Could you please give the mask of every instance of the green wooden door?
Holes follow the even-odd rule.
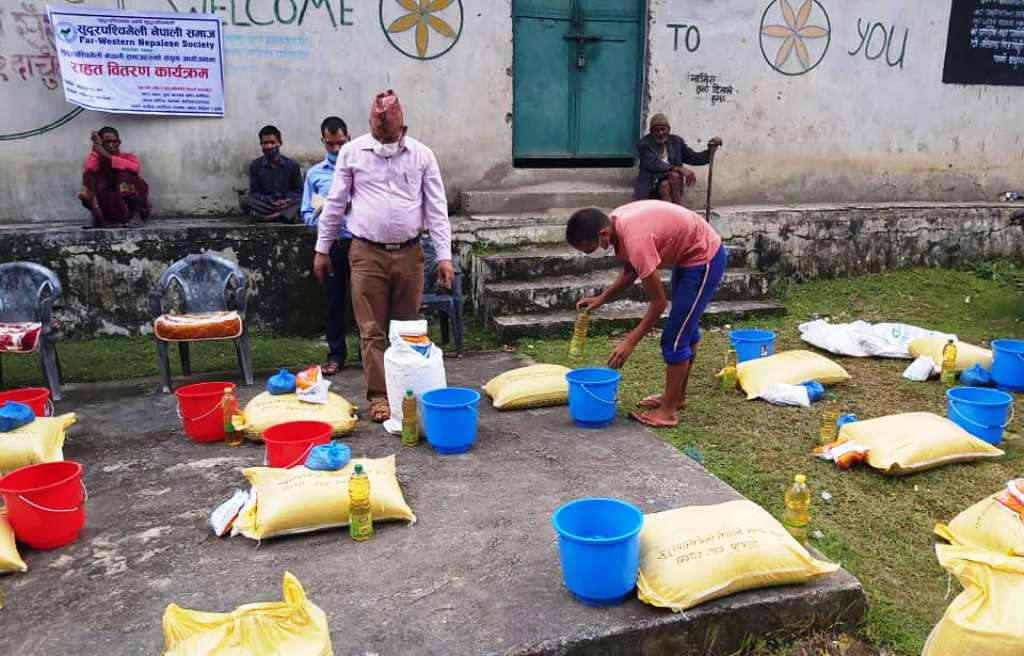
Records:
[[[632,160],[639,128],[638,124],[643,26],[643,0],[513,0],[513,40],[514,44],[513,89],[513,155],[516,160]]]

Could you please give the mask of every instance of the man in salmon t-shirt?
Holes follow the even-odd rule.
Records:
[[[640,279],[649,305],[643,319],[611,353],[607,364],[614,369],[622,367],[645,335],[654,327],[669,304],[658,269],[671,269],[671,309],[661,337],[661,347],[666,366],[664,394],[648,396],[637,404],[649,412],[633,413],[632,417],[651,427],[672,427],[678,424],[677,412],[685,407],[685,398],[690,369],[700,337],[699,320],[718,287],[726,266],[726,253],[721,238],[699,214],[674,204],[657,200],[643,200],[630,203],[613,210],[610,216],[595,208],[576,211],[567,224],[566,239],[571,246],[587,254],[612,248],[623,266],[616,280],[598,296],[581,299],[576,307],[592,311],[613,300]]]

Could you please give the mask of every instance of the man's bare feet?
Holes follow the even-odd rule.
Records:
[[[647,413],[641,413],[635,412],[628,415],[633,419],[651,428],[672,428],[678,426],[678,419],[673,411],[665,411],[660,408]]]
[[[654,394],[644,398],[636,403],[637,408],[654,410],[660,407],[662,403],[662,395],[658,394]],[[685,400],[678,402],[677,411],[681,411],[685,410],[686,404]]]

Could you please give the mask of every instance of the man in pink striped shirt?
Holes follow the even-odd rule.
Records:
[[[393,90],[377,95],[370,109],[369,132],[346,144],[340,151],[330,189],[318,225],[314,273],[321,284],[332,270],[330,253],[347,207],[351,204],[346,226],[354,238],[349,251],[353,309],[360,334],[362,359],[372,420],[381,423],[390,417],[383,364],[389,320],[416,320],[424,282],[424,256],[419,242],[422,229],[427,228],[438,257],[438,279],[441,287],[450,288],[454,277],[451,256],[451,232],[444,186],[435,156],[428,147],[407,135],[400,104]]]
[[[143,220],[149,218],[148,184],[139,176],[140,166],[138,159],[133,154],[120,152],[121,142],[117,130],[111,127],[104,127],[91,135],[92,147],[84,162],[81,188],[78,197],[84,207],[91,212],[93,219],[92,227],[99,228],[126,225],[133,227],[141,226]]]

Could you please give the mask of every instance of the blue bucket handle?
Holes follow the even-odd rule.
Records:
[[[996,428],[1005,429],[1013,420],[1015,413],[1015,406],[1011,401],[1010,406],[1010,415],[1006,423],[1001,425],[989,426],[975,421],[962,414],[956,407],[956,401],[953,399],[949,399],[949,408],[953,410],[959,417],[968,423],[979,428],[986,429],[991,429]]]
[[[577,383],[580,387],[584,391],[593,399],[599,402],[609,405],[616,405],[618,400],[618,396],[617,391],[614,399],[610,401],[602,398],[596,395],[588,389],[587,384],[581,382]]]

